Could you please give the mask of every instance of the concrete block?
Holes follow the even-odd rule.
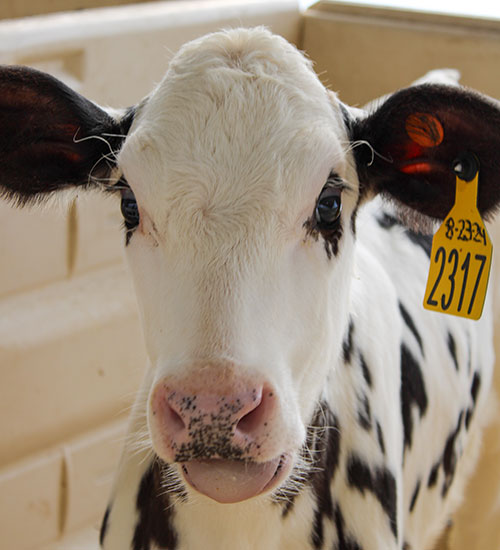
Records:
[[[26,550],[40,546],[58,537],[60,528],[61,507],[62,469],[62,456],[60,452],[52,451],[28,459],[4,469],[0,470],[0,546],[4,549]]]
[[[41,211],[34,208],[17,209],[6,203],[0,201],[0,297],[9,294],[19,292],[65,278],[67,274],[67,219],[64,208],[48,208]]]
[[[123,221],[120,211],[120,196],[111,196],[102,192],[97,191],[93,193],[86,193],[78,198],[75,211],[76,218],[75,222],[76,232],[70,246],[74,247],[73,254],[74,262],[71,266],[71,273],[75,275],[115,263],[120,263],[124,261],[123,250],[125,235],[122,229]]]
[[[62,529],[64,533],[71,533],[88,525],[100,525],[110,494],[112,484],[124,442],[128,420],[118,420],[79,437],[63,446],[63,450],[66,473],[66,492],[64,517]]]
[[[44,288],[33,292],[7,298],[0,302],[0,429],[0,465],[14,460],[96,426],[127,410],[139,386],[146,361],[135,306],[135,297],[129,280],[122,267],[114,266]]]

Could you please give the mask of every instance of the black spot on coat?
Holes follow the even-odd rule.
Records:
[[[360,354],[360,363],[363,374],[363,376],[369,388],[370,387],[371,388],[373,383],[371,373],[369,368],[363,355],[364,354]]]
[[[323,517],[332,518],[332,502],[330,492],[330,486],[339,464],[340,446],[340,433],[337,419],[326,403],[320,403],[307,430],[306,442],[300,452],[305,462],[312,456],[314,460],[309,473],[300,472],[300,482],[279,488],[273,495],[273,501],[283,507],[282,517],[286,517],[293,508],[295,499],[300,493],[301,489],[304,484],[310,485],[317,505],[315,512],[314,522],[311,537],[316,548],[321,548],[323,537]],[[293,481],[294,472],[290,476]]]
[[[431,488],[436,485],[439,472],[439,469],[441,464],[442,463],[438,462],[432,468],[428,478],[427,487]]]
[[[401,302],[399,302],[399,307],[401,315],[406,325],[416,339],[423,356],[424,352],[423,342],[420,334],[417,329],[413,319],[407,310]]]
[[[415,244],[421,248],[426,254],[430,259],[432,248],[432,243],[433,235],[427,235],[415,232],[408,229],[405,232],[406,236]]]
[[[387,213],[388,212],[383,212],[381,215],[376,218],[378,224],[384,229],[390,229],[393,227],[400,225],[400,221],[394,216]]]
[[[413,421],[412,410],[413,406],[417,406],[421,418],[425,413],[428,405],[428,401],[423,378],[420,366],[404,343],[401,346],[401,404],[404,432],[404,447],[411,447],[413,432]]]
[[[404,233],[412,243],[422,248],[430,259],[432,247],[432,235],[427,235],[410,230],[396,217],[385,212],[380,216],[376,218],[379,226],[387,230],[400,225],[404,231]]]
[[[348,458],[347,467],[347,479],[350,486],[355,488],[363,494],[367,491],[371,492],[377,498],[388,517],[390,527],[396,539],[398,538],[397,512],[396,501],[396,481],[394,476],[386,467],[377,467],[372,469],[358,456],[353,454]]]
[[[347,334],[344,339],[342,347],[343,354],[343,358],[345,363],[350,363],[353,350],[353,338],[354,324],[351,318],[349,324]]]
[[[458,372],[459,369],[459,365],[457,357],[455,340],[450,332],[448,332],[447,344],[448,346],[449,351],[454,363],[455,367]]]
[[[475,407],[477,400],[477,398],[481,383],[481,378],[479,373],[475,371],[470,391],[474,406]]]
[[[471,396],[472,400],[472,404],[467,410],[465,416],[465,425],[466,429],[468,429],[476,406],[477,398],[481,383],[481,379],[479,373],[475,371],[473,378],[470,391]]]
[[[363,550],[359,544],[354,538],[353,536],[347,533],[345,527],[345,523],[341,509],[337,503],[334,510],[334,517],[335,525],[337,533],[337,543],[334,550]]]
[[[331,493],[331,484],[339,465],[340,449],[341,440],[338,420],[325,403],[318,408],[308,433],[308,445],[315,459],[311,469],[312,473],[310,482],[316,503],[311,536],[311,541],[315,549],[322,548],[324,540],[324,519],[333,519],[333,503]]]
[[[385,456],[385,444],[382,429],[380,424],[377,420],[376,425],[377,437],[379,445],[381,451]]]
[[[159,460],[154,460],[150,467],[144,474],[139,487],[136,503],[139,519],[136,525],[132,545],[132,550],[150,550],[153,544],[165,550],[176,550],[178,542],[178,538],[172,524],[174,510],[165,491],[161,486],[161,464]]]
[[[465,425],[466,429],[469,429],[470,422],[472,418],[473,413],[473,409],[472,408],[468,408],[470,409],[467,409],[465,417]]]
[[[362,399],[359,400],[358,419],[360,426],[364,429],[368,431],[371,429],[372,423],[371,411],[370,402],[365,394]]]
[[[415,487],[414,492],[411,498],[409,509],[410,512],[412,512],[415,506],[419,494],[421,483],[419,479]]]
[[[461,430],[462,422],[465,413],[462,411],[459,416],[456,428],[454,430],[449,436],[446,443],[443,455],[442,464],[443,462],[443,469],[445,477],[442,489],[442,496],[445,497],[453,481],[458,459],[458,451],[456,447],[456,442]]]

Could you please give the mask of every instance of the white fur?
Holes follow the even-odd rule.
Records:
[[[141,208],[141,226],[129,244],[129,256],[140,304],[149,356],[158,379],[169,373],[187,369],[199,359],[228,359],[264,374],[281,393],[283,433],[292,450],[299,447],[329,365],[335,361],[346,320],[348,289],[340,286],[328,299],[323,298],[329,280],[350,280],[350,260],[328,263],[321,245],[304,238],[303,224],[314,210],[314,203],[333,165],[347,181],[350,168],[343,158],[342,143],[346,137],[331,130],[341,128],[339,115],[307,63],[289,44],[261,30],[252,34],[225,33],[204,39],[202,55],[197,41],[186,46],[173,61],[164,80],[140,114],[118,160]],[[357,191],[345,192],[344,209],[347,217],[355,204]],[[341,325],[332,328],[329,312],[333,300]],[[316,369],[315,377],[304,377],[308,369]]]

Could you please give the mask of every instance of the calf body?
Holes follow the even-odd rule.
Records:
[[[309,426],[305,444],[301,450],[302,469],[271,494],[237,504],[222,505],[193,494],[179,483],[172,467],[161,463],[146,448],[137,454],[135,441],[144,439],[145,394],[138,400],[130,433],[131,444],[125,452],[103,531],[104,548],[149,548],[235,548],[304,549],[308,548],[363,549],[393,548],[428,549],[449,521],[479,450],[481,415],[491,378],[493,360],[490,310],[479,323],[423,311],[421,304],[427,274],[429,239],[408,231],[395,219],[393,210],[376,200],[359,212],[348,325],[344,333],[340,356],[331,369]],[[151,385],[152,372],[145,382],[146,393]]]
[[[119,117],[108,115],[50,78],[21,69],[3,69],[1,85],[4,127],[25,129],[1,142],[0,181],[6,193],[22,202],[69,185],[100,185],[121,193],[128,257],[137,292],[150,367],[134,409],[127,443],[100,536],[105,550],[311,549],[364,550],[428,549],[449,520],[477,454],[481,420],[492,375],[492,313],[488,303],[478,323],[424,311],[421,305],[429,262],[430,240],[400,223],[401,207],[416,221],[443,218],[453,204],[456,156],[472,152],[480,159],[482,181],[477,204],[484,214],[494,210],[500,197],[493,181],[500,171],[497,132],[500,116],[495,103],[470,91],[442,86],[422,86],[397,93],[370,116],[357,115],[323,88],[305,58],[285,41],[261,29],[217,33],[186,45],[173,60],[163,82],[141,105]],[[407,121],[430,113],[444,131],[444,139],[431,141],[432,128],[422,128],[426,141],[407,130]],[[38,90],[37,117],[56,118],[45,139],[31,128],[32,95]]]

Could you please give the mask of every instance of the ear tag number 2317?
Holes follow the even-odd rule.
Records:
[[[432,246],[430,266],[424,301],[424,308],[477,320],[481,316],[486,295],[492,256],[492,245],[477,207],[477,199],[479,174],[478,163],[473,155],[467,154],[454,162],[454,170],[456,174],[456,193],[455,204],[434,236]]]

